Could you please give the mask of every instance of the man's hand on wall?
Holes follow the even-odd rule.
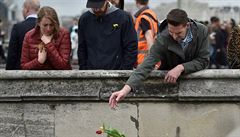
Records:
[[[169,71],[168,72],[165,77],[164,80],[164,82],[169,83],[176,83],[176,82],[178,78],[184,70],[184,68],[182,64],[181,64],[179,65],[178,65],[174,68]]]

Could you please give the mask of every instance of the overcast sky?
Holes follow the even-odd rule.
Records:
[[[41,4],[42,6],[47,5],[52,7],[56,9],[57,13],[61,16],[75,16],[81,14],[82,10],[85,9],[86,3],[87,0],[41,0]],[[221,6],[225,5],[232,6],[240,6],[240,0],[198,0],[196,1],[202,2],[209,3],[210,6]],[[150,6],[153,7],[154,7],[162,3],[178,1],[176,0],[150,0]],[[128,3],[133,3],[136,1],[134,0],[125,0],[127,4]],[[17,0],[17,1],[20,6],[21,7],[23,0]],[[181,0],[183,1],[185,0]]]

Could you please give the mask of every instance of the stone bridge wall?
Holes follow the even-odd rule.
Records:
[[[127,137],[238,137],[240,125],[240,70],[206,70],[181,77],[177,84],[164,84],[163,80],[165,72],[161,71],[157,71],[153,72],[140,88],[133,92],[122,102],[118,104],[119,106],[114,110],[110,109],[108,105],[108,98],[112,91],[119,90],[130,75],[132,71],[81,71],[77,70],[67,71],[8,71],[0,70],[0,137],[100,137],[104,135],[96,135],[95,131],[104,123],[118,129],[126,134]]]

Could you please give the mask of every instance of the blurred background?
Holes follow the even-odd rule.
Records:
[[[163,20],[170,9],[178,7],[186,10],[189,15],[189,17],[200,21],[209,21],[211,16],[218,16],[222,21],[226,21],[230,19],[230,18],[234,18],[237,23],[239,23],[240,17],[240,0],[150,0],[150,7],[157,13],[159,20]],[[61,21],[62,26],[67,27],[71,26],[71,22],[72,18],[76,17],[78,18],[83,12],[87,10],[85,7],[87,0],[41,0],[41,5],[43,6],[47,5],[55,8]],[[21,14],[23,0],[0,0],[0,18],[3,22],[4,30],[8,37],[12,26],[15,23],[23,20],[22,13]],[[135,0],[125,0],[125,10],[130,12],[134,14],[137,10],[135,4]]]

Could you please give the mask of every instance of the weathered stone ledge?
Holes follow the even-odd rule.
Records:
[[[22,70],[18,71],[10,70],[11,71],[0,70],[0,79],[27,79],[25,78],[37,79],[41,78],[48,79],[46,78],[53,79],[60,79],[58,78],[66,79],[73,78],[71,79],[80,78],[124,78],[129,77],[132,72],[131,70],[122,70],[124,71],[118,70],[80,70],[60,71],[56,71],[52,70],[48,71],[34,71]],[[202,79],[213,78],[221,78],[225,79],[229,78],[233,79],[235,78],[239,79],[240,77],[240,69],[206,69],[208,70],[203,70],[198,72],[186,75],[181,77],[183,79],[197,79],[204,78]],[[150,77],[154,77],[163,78],[166,72],[167,71],[153,71],[150,75]]]
[[[101,70],[81,71],[77,70],[65,71],[10,71],[0,70],[0,102],[11,101],[84,101],[107,101],[111,92],[121,89],[124,83],[130,75],[132,71],[109,71]],[[154,71],[139,89],[129,95],[125,101],[240,101],[240,70],[227,69],[225,70],[206,70],[183,76],[179,80],[177,84],[164,84],[163,79],[166,72],[162,71]]]

